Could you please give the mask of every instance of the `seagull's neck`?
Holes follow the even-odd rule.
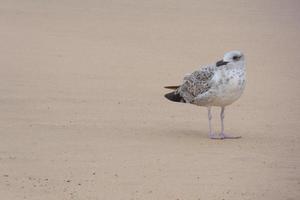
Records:
[[[244,61],[240,61],[230,66],[231,69],[240,70],[245,70],[245,62]]]

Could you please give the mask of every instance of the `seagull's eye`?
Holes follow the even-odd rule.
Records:
[[[239,56],[235,55],[237,56],[233,56],[233,60],[237,60],[241,57]]]

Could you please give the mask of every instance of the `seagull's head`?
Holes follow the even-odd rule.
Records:
[[[218,67],[224,65],[228,64],[229,63],[235,63],[243,61],[241,62],[243,62],[245,58],[244,57],[243,53],[239,51],[235,51],[237,50],[233,51],[232,51],[225,53],[223,59],[217,62],[216,64]]]

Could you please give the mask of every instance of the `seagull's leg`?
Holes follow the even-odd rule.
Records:
[[[225,137],[224,130],[224,122],[225,112],[224,114],[225,110],[225,107],[221,107],[221,111],[220,115],[221,121],[221,134],[220,132],[221,137]]]
[[[211,107],[207,107],[208,109],[208,113],[209,127],[209,137],[212,139],[220,139],[217,135],[213,133],[211,123],[212,116],[211,111]]]
[[[237,137],[232,136],[229,136],[224,133],[224,122],[225,112],[224,114],[225,110],[225,107],[221,107],[221,111],[220,115],[221,121],[221,131],[220,135],[221,139],[237,139],[242,137],[239,136],[235,136]]]

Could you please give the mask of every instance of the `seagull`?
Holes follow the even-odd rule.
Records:
[[[194,105],[207,107],[208,111],[209,131],[209,137],[212,139],[237,139],[241,136],[231,136],[224,133],[224,117],[225,107],[231,104],[240,98],[244,90],[246,81],[245,58],[242,52],[234,50],[224,54],[223,59],[213,64],[208,65],[191,73],[184,76],[182,85],[173,86],[167,86],[164,88],[175,90],[164,95],[170,101],[194,104]],[[221,131],[219,134],[213,133],[211,123],[212,118],[211,109],[212,106],[220,107],[221,111],[220,115],[221,121]]]

